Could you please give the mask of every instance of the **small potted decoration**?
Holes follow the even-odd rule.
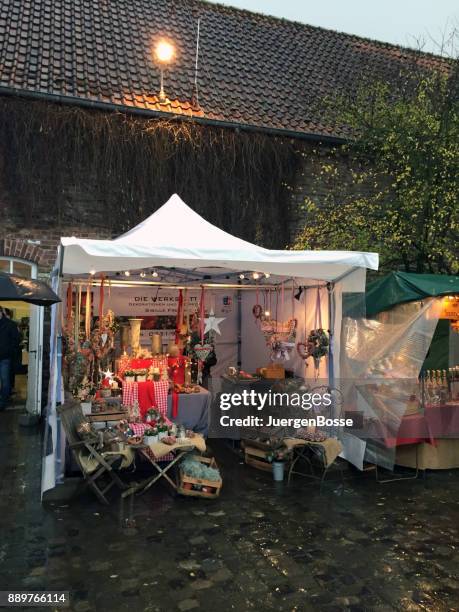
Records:
[[[135,378],[137,382],[146,382],[147,378],[147,370],[145,369],[139,369],[135,371]]]
[[[159,415],[156,409],[152,408],[148,409],[147,411],[145,420],[147,424],[148,423],[156,422],[158,420],[159,416]]]
[[[96,391],[93,383],[85,376],[82,381],[78,384],[74,394],[80,401],[82,410],[85,415],[91,414],[92,406],[92,401],[94,398]]]
[[[130,383],[135,382],[135,378],[136,372],[133,370],[125,370],[124,375],[125,382],[126,382]]]
[[[158,426],[158,441],[160,441],[164,438],[169,436],[169,431],[168,427],[165,423],[164,421],[160,422]]]
[[[158,442],[158,430],[155,426],[155,428],[146,429],[144,433],[144,438],[143,440],[145,445],[151,445]]]
[[[271,450],[267,456],[268,461],[272,462],[273,470],[273,479],[276,481],[283,481],[284,477],[285,466],[285,462],[290,458],[290,452],[286,446],[282,445],[278,447]]]

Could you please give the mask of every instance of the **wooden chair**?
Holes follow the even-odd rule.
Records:
[[[90,440],[82,440],[78,432],[78,427],[82,421],[87,420],[83,414],[79,402],[69,398],[62,406],[56,408],[67,438],[69,447],[72,452],[84,478],[84,488],[90,487],[100,501],[105,504],[109,504],[106,494],[113,486],[117,486],[121,490],[127,489],[128,485],[123,482],[116,472],[112,464],[120,459],[122,455],[114,454],[104,458],[98,451]],[[95,461],[97,465],[96,469],[88,471],[81,459],[81,450],[86,450]]]

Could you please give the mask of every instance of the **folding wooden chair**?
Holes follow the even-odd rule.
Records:
[[[106,494],[113,486],[117,486],[120,490],[124,491],[129,486],[121,480],[112,464],[119,460],[122,456],[118,454],[111,454],[107,457],[103,457],[89,440],[82,440],[78,432],[78,427],[82,421],[86,421],[80,405],[77,401],[70,399],[64,404],[56,409],[59,416],[68,441],[69,448],[73,453],[75,460],[83,475],[84,479],[83,486],[91,488],[99,500],[105,504],[109,504]],[[81,452],[84,448],[89,454],[89,456],[95,460],[97,467],[93,470],[88,471],[87,467],[81,457]]]

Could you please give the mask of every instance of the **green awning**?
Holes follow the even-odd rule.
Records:
[[[459,294],[459,276],[454,276],[430,274],[420,274],[400,272],[397,271],[373,282],[368,284],[366,291],[366,313],[367,317],[371,317],[382,311],[387,310],[398,304],[407,302],[420,300],[427,297],[438,296],[453,294]]]

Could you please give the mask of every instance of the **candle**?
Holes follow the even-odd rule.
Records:
[[[152,354],[154,355],[158,355],[162,353],[162,337],[160,333],[154,333],[151,338]]]

